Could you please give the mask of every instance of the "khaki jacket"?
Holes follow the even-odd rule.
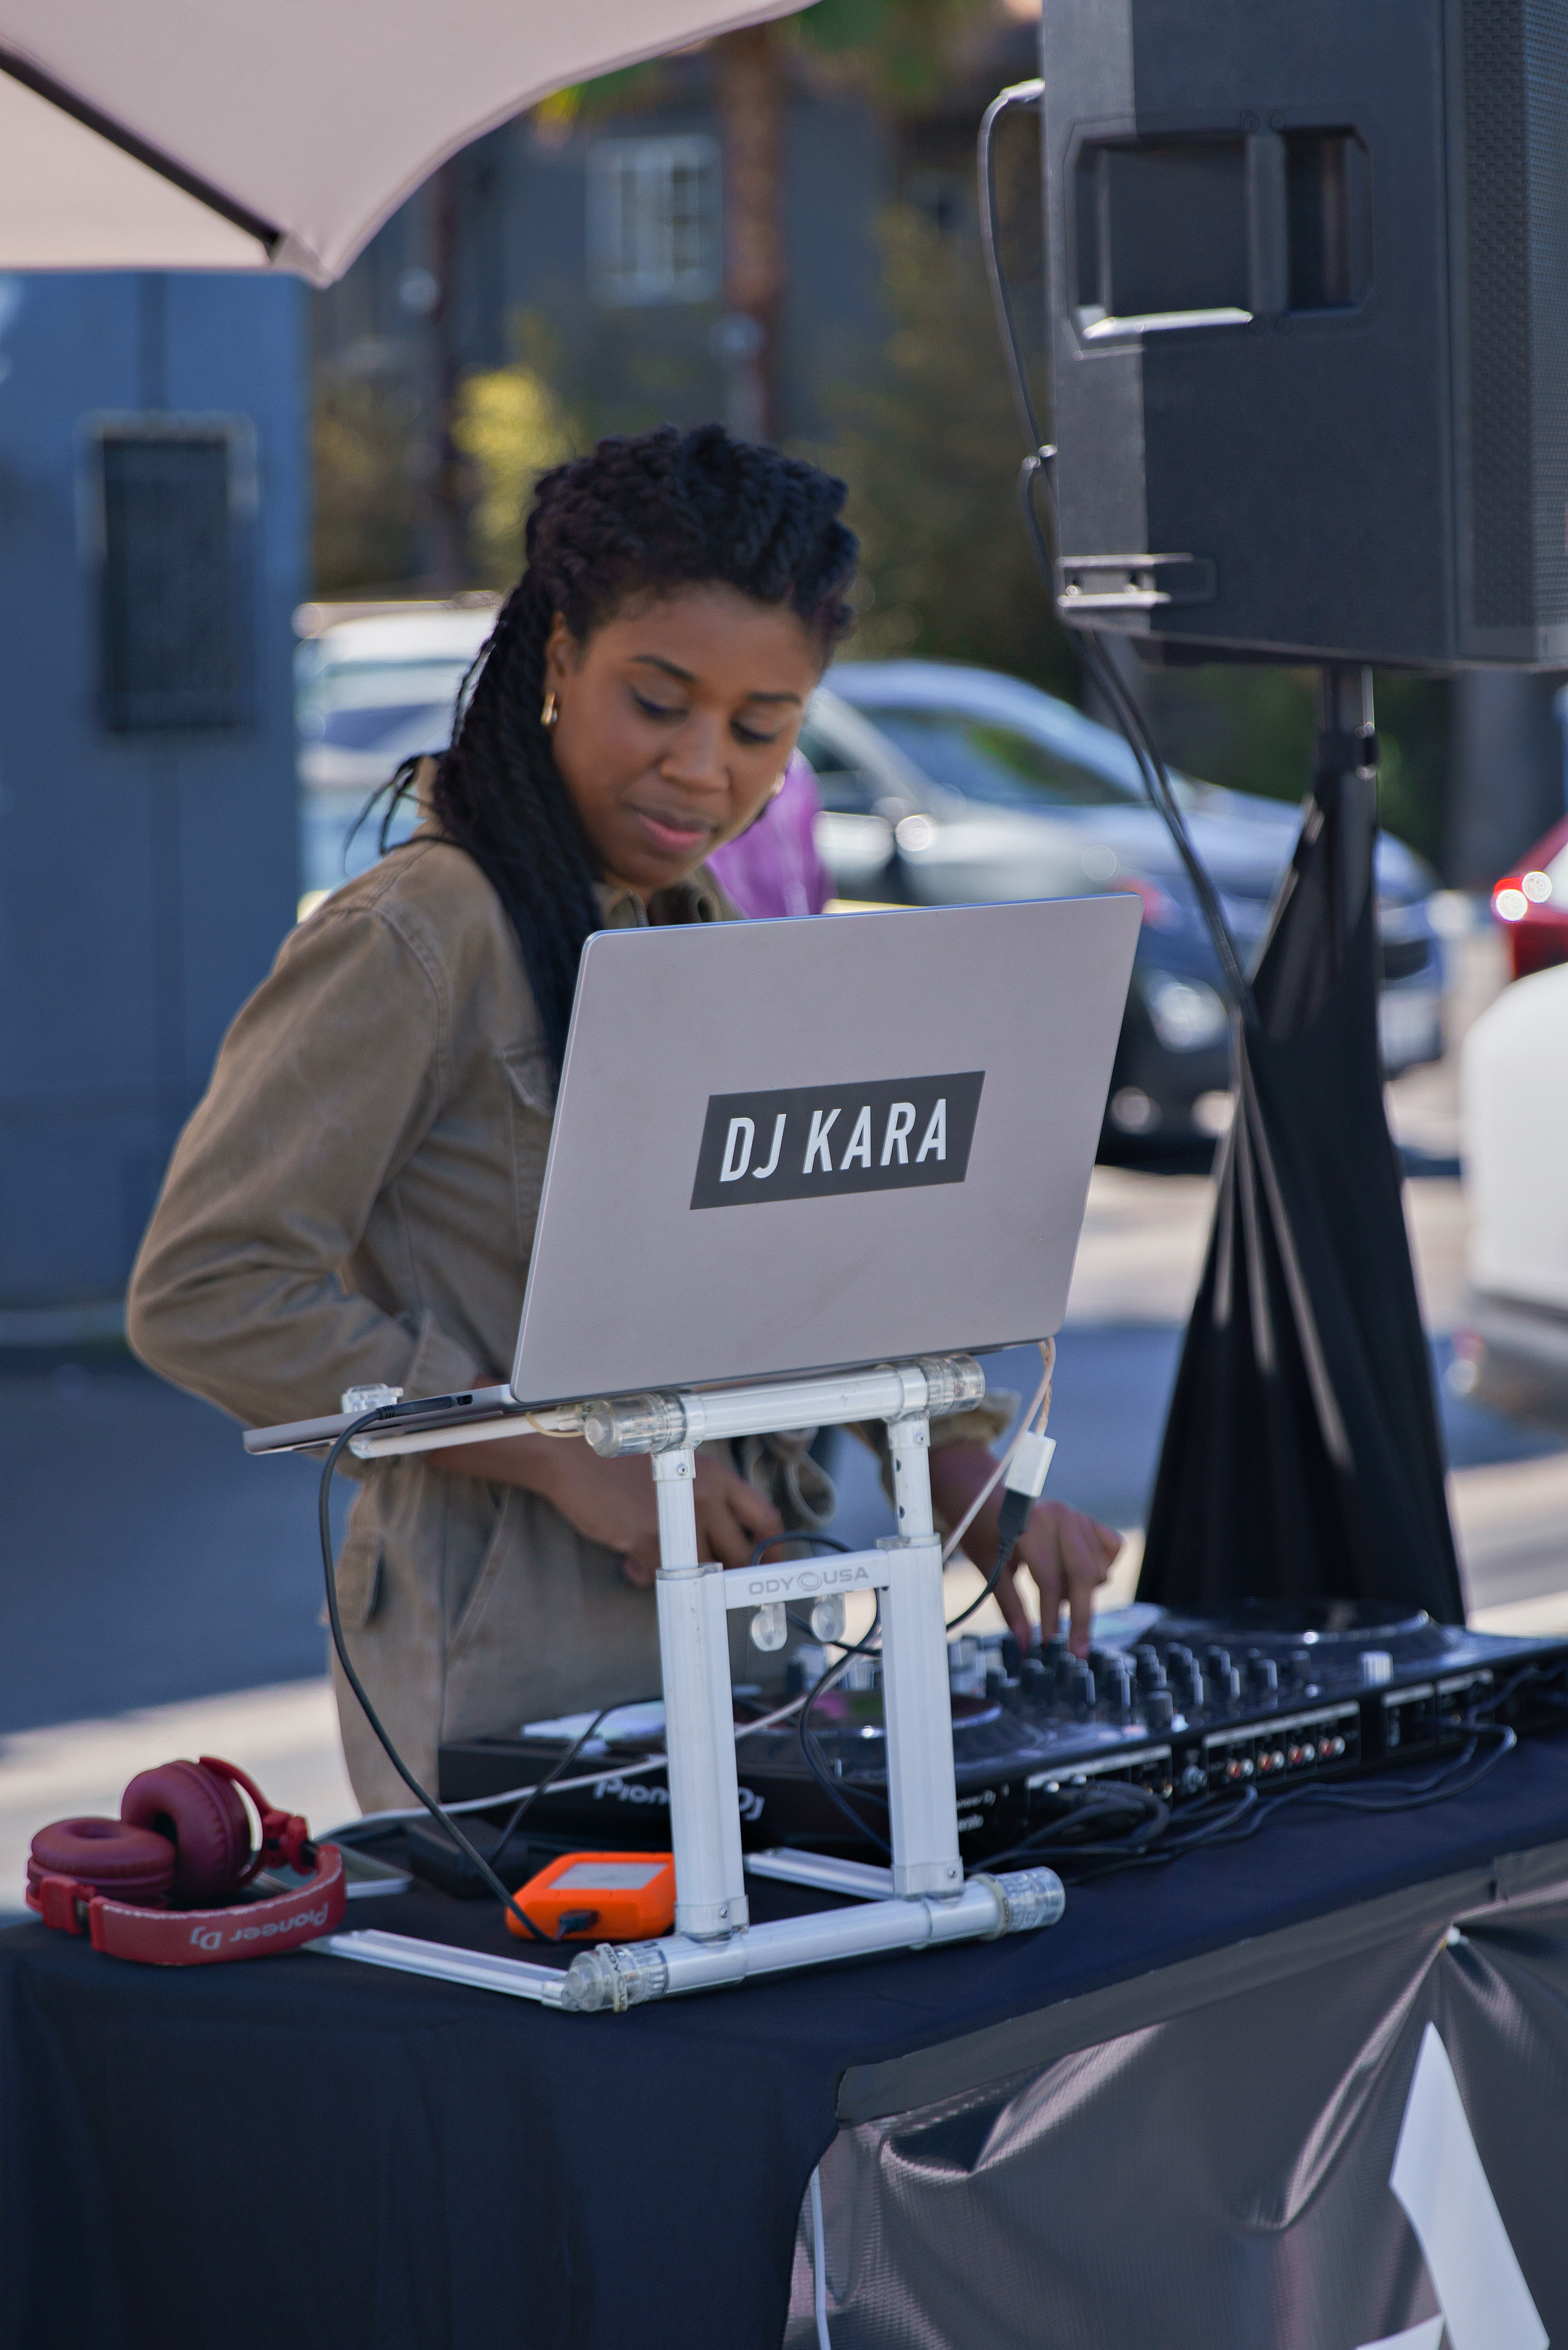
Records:
[[[338,889],[293,932],[224,1041],[209,1089],[180,1139],[131,1279],[128,1322],[131,1346],[147,1365],[253,1426],[334,1412],[349,1386],[386,1382],[418,1397],[503,1379],[514,1352],[548,1147],[554,1085],[515,937],[499,899],[470,857],[423,835]],[[626,1583],[618,1555],[579,1536],[541,1496],[441,1471],[420,1457],[353,1466],[361,1482],[337,1567],[339,1602],[357,1669],[414,1773],[432,1788],[441,1740],[511,1731],[526,1721],[657,1694],[659,1679],[654,1596]],[[602,889],[605,925],[736,918],[707,874],[652,900]],[[367,1809],[408,1800],[339,1674],[339,1714],[351,1780]],[[995,1433],[1001,1409],[939,1424],[942,1437]],[[632,1149],[607,1105],[606,1148]]]

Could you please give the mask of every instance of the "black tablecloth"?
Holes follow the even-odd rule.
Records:
[[[845,2067],[885,2061],[1344,1907],[1568,1836],[1568,1738],[1526,1741],[1472,1791],[1428,1809],[1369,1818],[1302,1806],[1251,1842],[1074,1890],[1064,1923],[1050,1931],[754,1984],[608,2017],[569,2017],[483,1992],[309,1954],[177,1972],[114,1961],[36,1925],[0,1933],[0,2345],[23,2350],[69,2335],[105,2350],[313,2350],[648,2349],[776,2345],[783,2329],[796,2213],[810,2171],[835,2133],[835,2086]],[[519,1954],[492,1912],[423,1893],[354,1905],[348,1922],[463,1939]],[[753,1885],[757,1913],[820,1905],[823,1898]]]

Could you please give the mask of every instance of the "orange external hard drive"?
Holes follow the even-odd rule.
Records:
[[[644,1852],[569,1853],[559,1856],[516,1891],[516,1902],[540,1930],[558,1939],[639,1940],[666,1935],[673,1926],[675,1896],[673,1855]],[[526,1939],[524,1929],[509,1910],[505,1921],[513,1934]]]

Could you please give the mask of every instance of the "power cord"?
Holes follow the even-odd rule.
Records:
[[[1044,1374],[1033,1402],[993,1473],[961,1523],[949,1546],[955,1545],[1000,1478],[1006,1477],[1006,1489],[999,1513],[999,1544],[996,1561],[980,1594],[955,1617],[947,1620],[946,1628],[950,1633],[977,1612],[993,1594],[1025,1529],[1035,1501],[1039,1498],[1054,1448],[1045,1435],[1051,1405],[1056,1350],[1054,1336],[1040,1341]],[[943,1549],[944,1565],[950,1549]]]
[[[973,1519],[988,1501],[996,1485],[1012,1466],[1026,1435],[1034,1430],[1043,1432],[1049,1417],[1056,1348],[1054,1337],[1038,1341],[1043,1366],[1040,1382],[1011,1440],[988,1477],[944,1542],[941,1564],[946,1566],[957,1552]]]
[[[368,1428],[390,1416],[392,1407],[380,1406],[358,1417],[336,1438],[323,1466],[318,1494],[318,1518],[329,1625],[335,1650],[347,1680],[374,1733],[397,1773],[425,1810],[476,1868],[484,1883],[533,1941],[549,1943],[555,1939],[530,1918],[485,1859],[456,1823],[410,1773],[385,1728],[351,1660],[343,1632],[337,1593],[335,1545],[330,1517],[331,1485],[339,1458],[351,1440]],[[530,1801],[540,1789],[527,1790]]]
[[[950,1633],[969,1619],[992,1596],[1025,1528],[1034,1500],[1026,1492],[1010,1489],[1005,1492],[999,1513],[999,1543],[996,1560],[979,1595],[945,1625]]]
[[[558,1783],[607,1717],[628,1707],[660,1702],[659,1698],[643,1698],[610,1704],[600,1709],[571,1744],[550,1767],[542,1780],[522,1792],[497,1840],[495,1850],[500,1856],[535,1800]],[[493,1803],[505,1798],[491,1798]]]
[[[872,1625],[859,1641],[850,1645],[833,1643],[844,1648],[840,1658],[822,1673],[805,1698],[799,1720],[798,1741],[804,1760],[820,1789],[862,1835],[891,1860],[891,1846],[852,1804],[824,1764],[811,1717],[819,1699],[836,1683],[857,1656],[865,1652],[874,1638],[880,1635],[880,1603],[878,1597]]]

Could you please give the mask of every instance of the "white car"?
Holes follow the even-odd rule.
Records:
[[[368,801],[405,758],[441,748],[449,741],[458,691],[493,625],[497,598],[477,598],[462,604],[426,604],[331,620],[305,638],[296,653],[297,775],[300,791],[302,910],[307,910],[350,876],[369,868],[380,852],[379,813],[359,823]],[[407,804],[393,821],[389,842],[406,838],[418,818]]]
[[[1461,1054],[1461,1095],[1465,1178],[1470,1215],[1467,1329],[1459,1336],[1449,1382],[1501,1408],[1563,1424],[1568,1421],[1568,1095],[1561,1078],[1568,1055],[1568,966],[1561,966],[1511,983],[1469,1031]]]

